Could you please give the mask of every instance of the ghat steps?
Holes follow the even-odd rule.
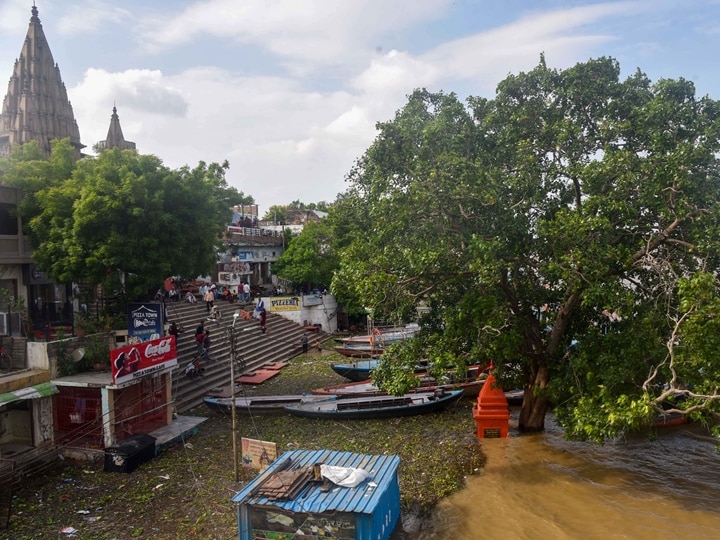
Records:
[[[183,330],[179,337],[177,346],[178,366],[173,372],[173,396],[176,412],[181,413],[202,404],[202,400],[213,388],[230,386],[231,339],[230,334],[234,311],[243,309],[243,305],[220,300],[215,302],[222,315],[220,321],[208,321],[205,302],[192,304],[180,301],[167,303],[169,321],[174,322]],[[303,327],[276,314],[268,312],[266,334],[261,334],[259,322],[256,318],[249,321],[238,318],[235,324],[236,346],[235,376],[251,373],[268,364],[289,360],[302,353],[301,338],[305,331]],[[196,358],[197,352],[195,340],[195,330],[201,321],[210,332],[211,344],[209,356],[211,361],[201,361],[205,370],[203,376],[191,379],[184,374],[185,367]],[[315,336],[322,341],[328,339],[328,335],[321,331]],[[253,305],[247,304],[246,309],[251,312]]]

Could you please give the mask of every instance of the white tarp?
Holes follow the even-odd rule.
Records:
[[[359,468],[333,466],[322,464],[320,466],[321,476],[337,485],[344,487],[355,487],[371,476],[369,472]]]

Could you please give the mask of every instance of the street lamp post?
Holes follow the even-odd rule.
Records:
[[[230,386],[232,433],[233,464],[234,468],[234,481],[239,482],[239,469],[237,444],[236,421],[236,410],[234,401],[235,393],[235,380],[234,369],[236,358],[235,325],[240,315],[239,311],[236,311],[233,316],[230,335],[231,339],[231,353],[230,376]]]

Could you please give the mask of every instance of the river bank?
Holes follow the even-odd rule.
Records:
[[[72,526],[75,539],[171,539],[188,537],[229,540],[237,537],[236,510],[230,499],[243,483],[234,483],[231,422],[229,414],[214,413],[200,407],[185,414],[207,417],[199,432],[182,444],[168,450],[130,474],[104,472],[102,463],[61,463],[41,476],[30,478],[15,492],[10,531],[0,531],[0,538],[13,540],[63,537],[61,530]],[[401,459],[399,474],[401,495],[402,521],[393,535],[393,539],[413,538],[427,512],[440,500],[463,487],[467,476],[476,473],[485,461],[476,437],[471,411],[473,400],[464,400],[442,413],[395,419],[341,422],[299,418],[291,416],[237,416],[238,436],[276,442],[279,454],[288,449],[328,449],[370,454],[398,454]],[[328,367],[341,359],[336,354],[315,354],[298,356],[271,381],[246,389],[247,395],[292,394],[344,381]],[[240,481],[251,481],[250,473]]]

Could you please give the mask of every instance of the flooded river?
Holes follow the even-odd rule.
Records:
[[[486,440],[481,443],[488,460],[484,472],[468,479],[467,487],[442,502],[437,509],[431,522],[414,534],[402,533],[399,538],[425,540],[473,540],[481,538],[510,540],[617,539],[720,539],[720,454],[715,451],[715,442],[699,427],[662,428],[653,442],[644,437],[625,438],[602,446],[564,441],[552,418],[548,418],[545,434],[520,437],[511,429],[511,438]]]

